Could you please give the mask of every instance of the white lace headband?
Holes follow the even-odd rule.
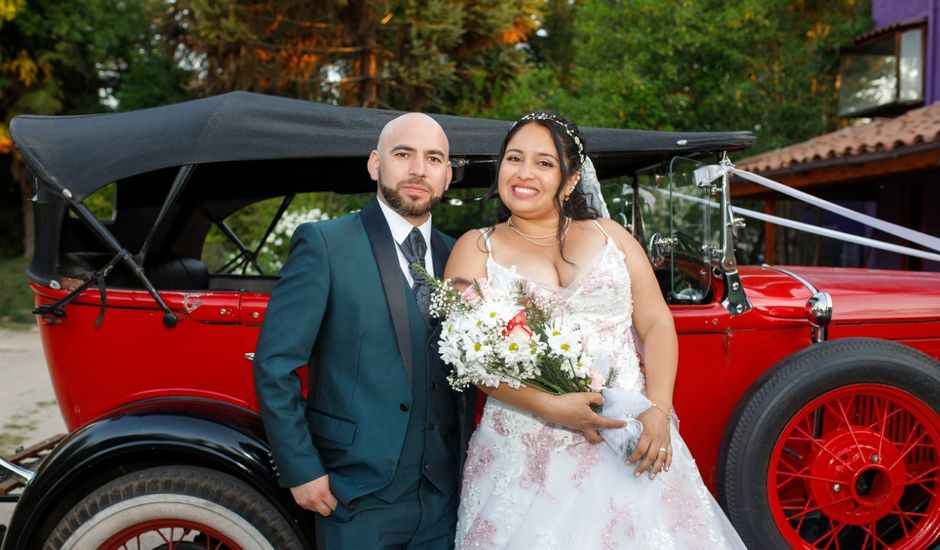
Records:
[[[572,138],[576,145],[578,150],[578,155],[581,165],[585,162],[584,148],[581,140],[568,125],[557,116],[551,113],[543,112],[533,112],[524,116],[514,123],[513,126],[524,121],[541,120],[545,120],[553,122],[558,125]]]

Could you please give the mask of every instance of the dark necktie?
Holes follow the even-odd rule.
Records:
[[[408,263],[410,272],[414,281],[412,288],[413,294],[419,310],[426,322],[430,324],[430,316],[429,312],[430,298],[430,290],[427,282],[420,272],[411,265],[416,263],[425,268],[425,257],[427,250],[427,245],[423,236],[417,227],[414,227],[401,245],[401,249]]]

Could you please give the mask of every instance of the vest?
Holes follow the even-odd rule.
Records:
[[[437,352],[438,329],[427,326],[419,312],[410,287],[406,291],[411,334],[413,382],[412,389],[413,399],[402,449],[394,476],[388,485],[375,493],[376,497],[387,502],[394,502],[405,493],[418,487],[422,478],[426,479],[443,494],[448,495],[456,492],[458,475],[457,453],[459,441],[455,397],[446,380],[447,367],[441,364]]]

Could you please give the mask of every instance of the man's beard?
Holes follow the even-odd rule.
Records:
[[[433,191],[424,181],[419,178],[413,178],[400,182],[398,188],[392,188],[385,185],[380,175],[378,182],[378,187],[386,203],[396,212],[405,217],[421,217],[429,213],[433,208],[437,204],[441,201],[442,197],[433,195]],[[401,194],[401,185],[419,185],[428,189],[431,191],[431,195],[425,203],[406,203]]]

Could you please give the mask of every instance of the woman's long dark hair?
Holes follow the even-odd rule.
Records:
[[[489,199],[498,198],[498,187],[499,173],[507,145],[515,134],[527,124],[537,124],[549,130],[553,142],[561,160],[560,164],[561,180],[553,199],[556,209],[560,214],[555,236],[561,241],[559,247],[563,258],[565,222],[566,217],[576,220],[596,219],[600,215],[588,202],[579,184],[577,185],[567,199],[563,199],[563,193],[572,174],[580,170],[585,143],[579,128],[571,121],[551,111],[535,111],[524,116],[513,123],[502,144],[497,159],[493,182],[484,195],[480,203],[481,216]],[[496,213],[498,222],[505,222],[512,214],[501,201]],[[575,140],[575,135],[580,142],[581,150]]]

